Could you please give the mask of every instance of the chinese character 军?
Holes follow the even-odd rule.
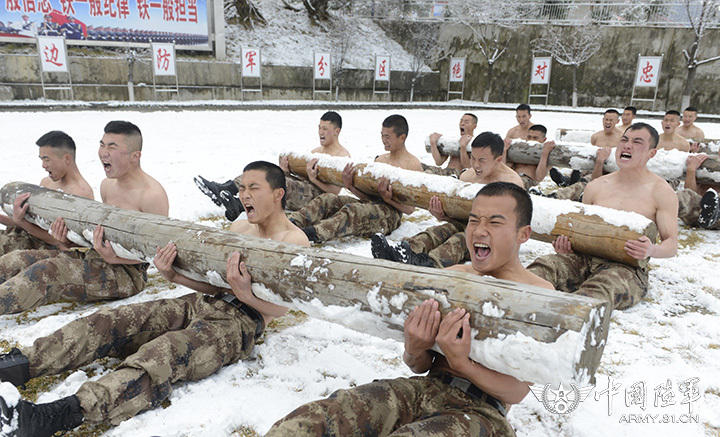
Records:
[[[644,382],[636,382],[625,390],[625,403],[628,407],[632,405],[639,405],[644,411],[646,408],[646,387]]]
[[[668,379],[665,384],[661,384],[655,387],[655,395],[654,406],[664,407],[675,404],[675,394],[672,388],[672,382]]]
[[[253,72],[254,66],[256,66],[257,65],[255,61],[256,52],[254,51],[248,51],[245,55],[247,59],[247,63],[244,67],[249,68],[251,73]]]
[[[612,416],[612,398],[619,393],[619,389],[622,385],[621,383],[613,384],[613,381],[611,377],[608,377],[608,384],[607,389],[601,391],[597,391],[594,395],[595,401],[599,401],[601,396],[606,394],[608,398],[608,416]]]
[[[699,381],[699,377],[694,377],[686,380],[680,383],[677,389],[682,393],[683,397],[681,404],[688,404],[688,413],[692,413],[691,412],[692,403],[696,401],[700,398],[700,393],[698,385]]]

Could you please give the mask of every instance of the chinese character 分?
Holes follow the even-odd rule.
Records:
[[[169,68],[170,52],[160,47],[157,52],[157,64],[158,69],[162,70],[167,72]]]
[[[247,64],[244,67],[249,68],[251,73],[253,72],[255,66],[257,65],[255,61],[256,53],[255,51],[250,51],[246,52],[245,56],[247,60]]]
[[[546,71],[548,66],[544,60],[541,66],[538,64],[536,69],[534,73],[535,76],[539,76],[543,81],[545,78]]]
[[[655,74],[651,73],[653,69],[653,65],[648,61],[646,66],[642,68],[642,71],[641,80],[646,83],[651,83],[654,76],[654,75]]]
[[[318,70],[320,74],[320,76],[325,76],[325,68],[327,67],[327,63],[324,59],[324,56],[321,56],[321,58],[318,63]]]
[[[45,58],[45,62],[47,62],[57,66],[61,66],[64,65],[60,62],[58,62],[59,53],[58,49],[53,42],[52,47],[45,46],[43,52]]]

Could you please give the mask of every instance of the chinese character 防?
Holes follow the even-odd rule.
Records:
[[[164,71],[168,71],[169,68],[170,54],[168,51],[160,47],[157,52],[157,68]]]
[[[688,404],[688,413],[691,413],[692,403],[696,401],[700,398],[700,393],[698,385],[699,381],[699,377],[693,377],[683,381],[679,384],[678,389],[681,393],[683,397],[681,404]]]
[[[612,398],[619,393],[619,389],[622,385],[621,383],[613,384],[613,379],[610,377],[608,377],[608,384],[606,389],[602,391],[596,391],[594,395],[595,401],[599,401],[601,396],[607,395],[608,399],[608,416],[612,416]]]
[[[256,53],[255,51],[248,51],[245,55],[247,60],[247,64],[244,66],[249,69],[251,73],[254,72],[254,66],[256,66],[255,58],[257,54]]]
[[[672,388],[672,382],[668,379],[665,384],[661,384],[655,387],[655,395],[654,406],[665,407],[671,405],[675,405],[675,394]]]
[[[545,61],[543,61],[542,65],[538,64],[536,69],[534,73],[536,75],[534,76],[539,76],[544,81],[547,68],[548,67]]]
[[[62,66],[63,64],[59,62],[58,63],[59,51],[53,42],[52,47],[45,46],[43,52],[45,58],[45,62],[50,63],[57,66]]]
[[[642,71],[641,80],[646,83],[651,83],[654,76],[652,72],[653,68],[653,65],[648,61],[646,66],[642,68]]]
[[[457,78],[461,78],[462,77],[461,72],[462,74],[462,69],[460,63],[458,62],[453,65],[452,70],[453,77]]]
[[[318,70],[320,74],[320,76],[325,76],[325,70],[327,66],[327,62],[324,59],[324,55],[322,55],[317,65],[318,65]]]
[[[644,382],[636,382],[625,390],[625,405],[629,407],[632,405],[639,405],[644,411],[646,408],[646,400],[647,390]]]
[[[379,71],[378,75],[381,77],[385,77],[386,75],[386,59],[384,59],[380,62],[379,67]]]
[[[150,18],[149,15],[149,5],[148,0],[138,0],[137,5],[139,13],[140,18],[146,20]]]

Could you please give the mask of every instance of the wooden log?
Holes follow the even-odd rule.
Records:
[[[610,313],[609,304],[595,299],[469,274],[407,265],[254,238],[156,215],[120,209],[97,202],[28,184],[15,182],[5,185],[0,192],[3,208],[11,214],[13,200],[19,193],[30,192],[28,218],[41,225],[47,225],[58,217],[63,217],[68,227],[76,234],[90,237],[95,226],[104,225],[106,237],[121,255],[150,261],[158,247],[174,240],[178,250],[175,269],[195,279],[218,285],[225,284],[226,259],[234,251],[239,251],[252,276],[254,293],[260,297],[367,333],[402,341],[403,320],[411,309],[429,297],[437,298],[443,314],[460,305],[472,312],[473,336],[471,358],[491,368],[529,382],[545,384],[570,381],[585,382],[592,378],[600,360],[607,333]]]
[[[638,214],[570,201],[532,196],[534,211],[532,224],[534,240],[552,241],[559,235],[569,236],[575,251],[636,266],[641,263],[625,253],[624,243],[645,234],[653,241],[657,241],[657,227],[652,221]],[[462,221],[467,221],[473,199],[483,185],[466,183],[450,177],[404,170],[384,164],[359,164],[354,179],[354,185],[361,191],[372,196],[377,195],[377,184],[380,177],[387,177],[392,182],[393,198],[401,203],[426,209],[432,196],[440,197],[446,215]],[[324,182],[342,186],[342,170],[349,159],[317,155],[292,153],[287,155],[291,172],[306,178],[306,161],[318,158],[318,178]]]

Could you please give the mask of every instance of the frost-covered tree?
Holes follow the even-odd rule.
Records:
[[[332,49],[331,54],[333,78],[335,89],[335,100],[339,101],[339,90],[342,85],[344,78],[345,65],[348,60],[348,56],[352,48],[354,42],[348,29],[348,25],[343,17],[337,17],[333,23],[333,27],[329,32],[332,36]]]
[[[224,3],[224,10],[226,19],[231,20],[236,18],[242,25],[248,29],[253,29],[257,24],[266,25],[266,20],[252,0],[231,0]]]
[[[585,26],[558,28],[548,27],[544,29],[540,37],[530,43],[536,52],[548,54],[561,64],[571,66],[572,70],[573,85],[572,106],[577,107],[577,72],[580,66],[592,57],[601,47],[602,34],[599,27],[590,25]]]
[[[688,49],[683,50],[688,71],[682,97],[682,109],[690,105],[691,96],[694,86],[694,82],[698,66],[715,61],[720,60],[720,56],[715,56],[700,60],[698,58],[699,49],[707,30],[710,25],[717,25],[720,20],[720,0],[684,0],[686,10],[694,36],[693,42]]]
[[[535,13],[534,8],[538,5],[522,0],[505,0],[501,2],[490,0],[465,0],[451,3],[448,7],[450,16],[447,20],[463,24],[472,32],[477,49],[487,62],[487,85],[484,92],[483,101],[487,103],[492,90],[494,66],[500,57],[505,53],[512,36],[511,30],[516,30],[522,20],[526,17],[531,16]]]
[[[412,75],[411,80],[410,101],[414,101],[414,92],[417,80],[428,70],[428,66],[432,66],[445,57],[438,43],[439,29],[439,25],[435,24],[421,23],[411,23],[408,28],[409,41],[405,47],[412,56],[411,63],[411,69]]]

